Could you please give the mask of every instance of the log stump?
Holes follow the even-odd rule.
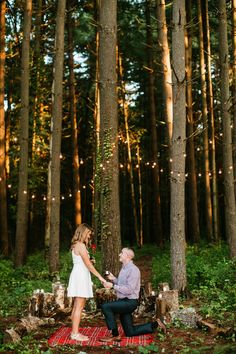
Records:
[[[178,291],[176,290],[169,290],[169,286],[168,283],[161,283],[159,286],[160,289],[164,289],[159,292],[157,299],[156,297],[156,313],[157,317],[159,317],[164,318],[169,316],[170,311],[175,311],[179,309]]]
[[[100,288],[95,291],[95,297],[97,308],[101,308],[101,304],[105,302],[113,301],[117,299],[116,294],[116,292],[112,289]]]
[[[31,331],[35,330],[40,326],[50,325],[55,324],[55,320],[51,318],[41,318],[29,315],[28,317],[23,318],[19,320],[14,328],[6,329],[4,334],[3,337],[3,342],[4,344],[9,343],[15,343],[19,342],[24,335],[31,332]]]
[[[38,289],[34,291],[32,296],[29,301],[29,314],[33,316],[42,317],[49,317],[53,315],[58,311],[59,312],[63,311],[68,308],[71,308],[72,304],[72,298],[67,298],[67,292],[64,285],[58,281],[52,284],[52,293],[44,292],[44,289]]]

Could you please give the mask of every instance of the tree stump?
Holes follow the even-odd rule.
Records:
[[[29,302],[29,314],[33,316],[42,317],[49,317],[53,315],[57,312],[63,312],[63,310],[67,308],[71,308],[72,302],[72,298],[68,298],[66,290],[64,285],[58,281],[52,284],[52,293],[45,293],[43,289],[38,289],[34,291],[32,296]]]
[[[144,289],[144,293],[146,297],[152,296],[154,293],[153,291],[151,282],[145,282],[143,287]]]
[[[43,315],[44,296],[44,291],[39,289],[38,289],[34,291],[32,296],[29,301],[29,314],[33,316],[42,317]]]
[[[95,296],[97,307],[97,308],[101,308],[101,304],[105,302],[113,301],[117,299],[116,294],[116,292],[112,289],[100,288],[95,291]]]
[[[64,284],[63,284],[58,281],[57,282],[52,284],[52,291],[55,298],[55,302],[61,310],[65,308],[65,288]]]
[[[176,290],[169,290],[169,285],[166,283],[161,283],[158,288],[165,289],[160,291],[157,298],[156,299],[156,313],[157,317],[165,317],[170,313],[168,312],[173,311],[178,310],[179,306],[178,295],[178,291]]]
[[[158,288],[160,292],[163,291],[169,291],[170,289],[169,284],[165,282],[164,283],[160,283],[158,284]]]

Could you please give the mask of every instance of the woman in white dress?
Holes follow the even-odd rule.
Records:
[[[92,230],[90,226],[84,223],[78,226],[73,237],[71,241],[71,248],[73,263],[73,267],[72,271],[70,275],[68,289],[67,289],[69,297],[73,297],[73,305],[71,317],[72,321],[72,326],[71,339],[79,341],[85,341],[89,339],[87,336],[82,335],[79,331],[79,327],[81,319],[83,309],[85,305],[87,298],[93,297],[93,293],[91,277],[92,272],[102,283],[107,282],[99,273],[95,268],[90,260],[89,255],[87,248],[91,236]]]

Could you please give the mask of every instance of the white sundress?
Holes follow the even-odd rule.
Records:
[[[93,297],[93,290],[92,285],[91,274],[89,270],[84,263],[82,258],[80,255],[76,255],[72,249],[73,268],[70,275],[69,280],[68,288],[67,289],[67,293],[68,297],[78,297],[89,298]]]

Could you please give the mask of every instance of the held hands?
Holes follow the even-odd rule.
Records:
[[[113,287],[113,283],[105,281],[107,282],[103,283],[104,287],[108,289],[111,289]]]

